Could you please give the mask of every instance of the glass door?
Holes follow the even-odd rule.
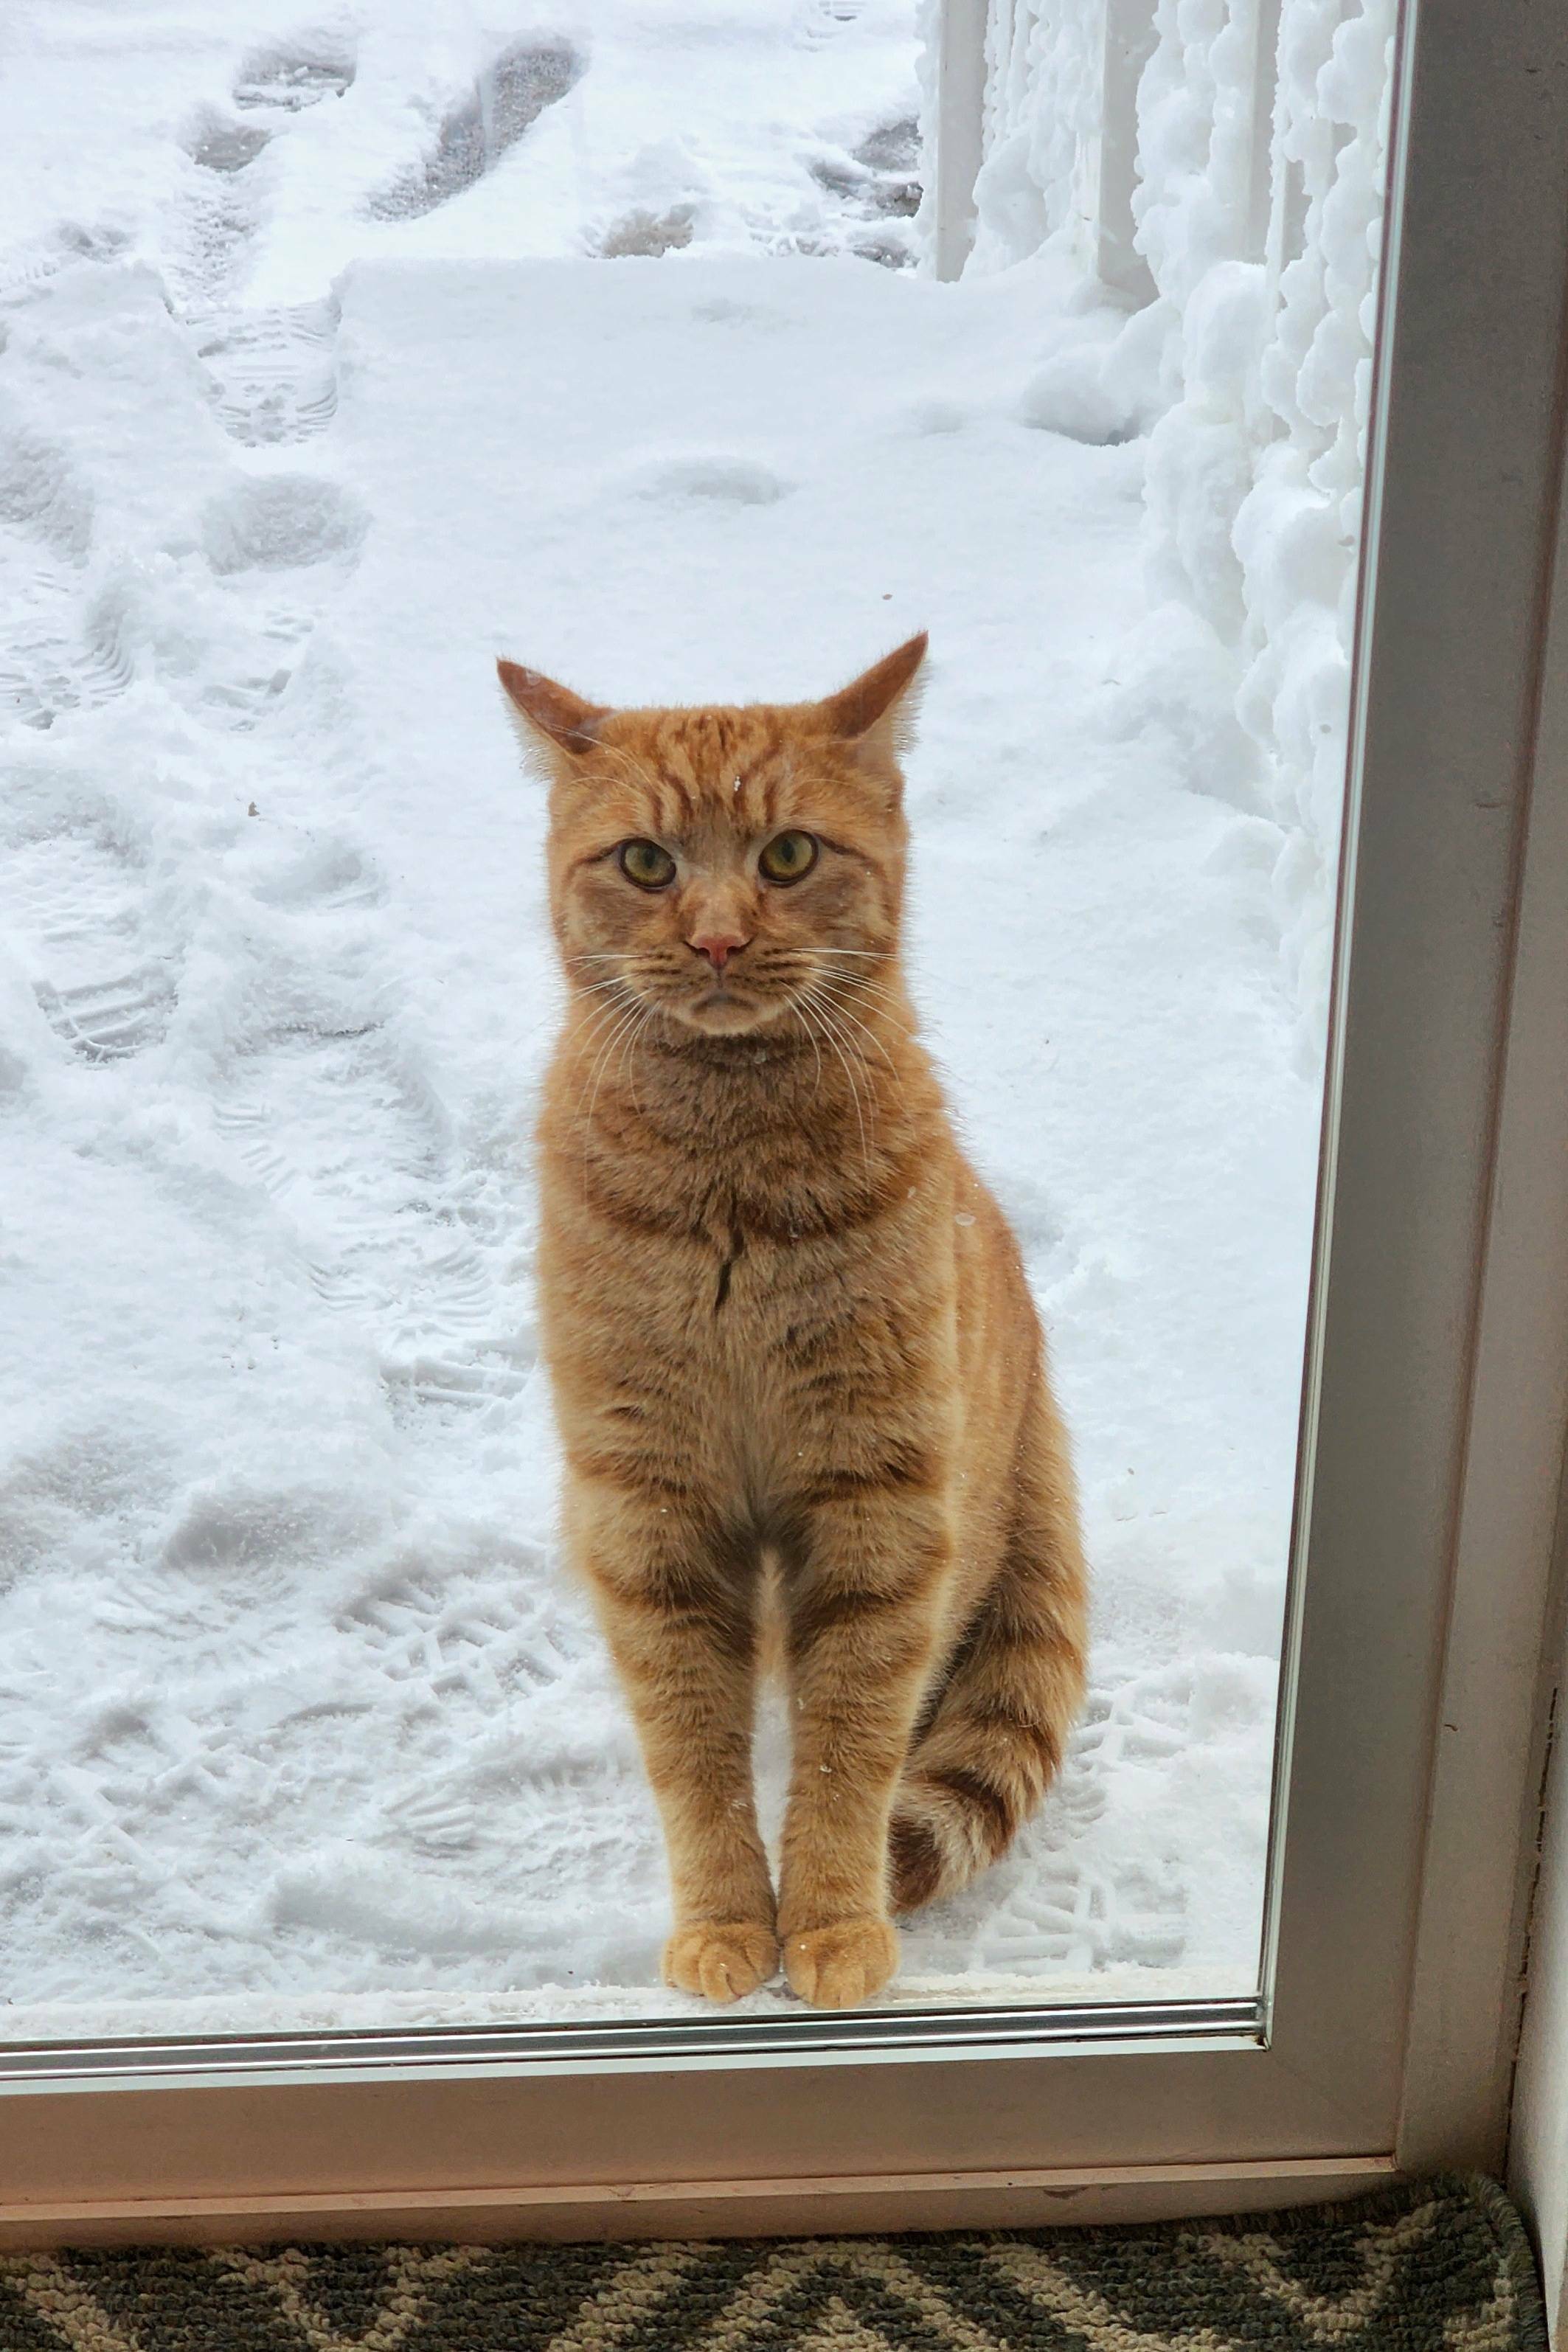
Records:
[[[1520,776],[1468,714],[1484,657],[1520,698],[1549,442],[1538,411],[1491,500],[1487,609],[1453,577],[1457,494],[1440,518],[1431,455],[1508,406],[1477,359],[1426,366],[1452,204],[1437,184],[1444,136],[1506,128],[1512,83],[1465,83],[1470,34],[1381,1],[1232,8],[1197,33],[1163,6],[924,8],[896,0],[581,10],[504,37],[477,12],[437,32],[381,0],[310,34],[149,5],[110,25],[27,19],[27,184],[7,297],[4,561],[23,616],[8,650],[4,935],[13,1152],[4,1581],[8,2082],[50,2087],[504,2077],[524,2117],[564,2078],[650,2132],[675,2068],[701,2066],[673,2177],[697,2179],[744,2137],[755,2066],[777,2089],[774,2162],[799,2176],[873,2166],[891,2084],[949,2060],[935,2096],[973,2167],[1184,2152],[1171,2120],[1202,2065],[1202,2154],[1386,2161],[1439,1653]],[[680,766],[759,705],[793,741],[866,742],[877,663],[924,634],[918,719],[875,751],[889,824],[908,825],[908,887],[894,927],[847,948],[841,913],[809,950],[887,965],[840,982],[808,1038],[818,1092],[869,1168],[908,1088],[915,1024],[982,1198],[940,1244],[960,1266],[994,1200],[1044,1334],[1089,1572],[1082,1694],[1026,1788],[995,1766],[973,1661],[1004,1612],[998,1568],[947,1603],[886,1795],[974,1849],[905,1907],[898,1968],[843,2006],[784,1970],[705,2002],[661,1957],[671,1919],[657,1727],[592,1577],[574,1579],[562,1501],[573,1304],[541,1280],[542,1191],[662,1084],[657,1005],[590,1000],[634,895],[700,866],[679,826],[600,845],[626,906],[585,945],[562,798],[616,757],[654,807]],[[790,1523],[775,1496],[742,1530],[747,1566],[782,1591],[784,1671],[760,1691],[759,1833],[772,1866],[803,1803]],[[757,1318],[710,1410],[776,1433],[764,1301],[739,1241],[712,1309]],[[1051,2054],[1082,2086],[1053,2107],[952,2060]],[[831,2167],[812,2137],[819,2064],[885,2076],[862,2128],[837,2076]],[[553,1166],[533,1139],[552,1056],[580,1027]],[[1547,376],[1555,311],[1520,303],[1515,371]],[[919,1768],[919,1741],[954,1723],[974,1745]],[[84,55],[94,135],[65,140]]]

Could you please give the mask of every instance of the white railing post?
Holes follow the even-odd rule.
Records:
[[[934,170],[934,264],[937,278],[952,281],[960,276],[973,247],[975,217],[974,187],[983,159],[988,0],[941,0]]]
[[[1275,195],[1273,179],[1278,55],[1281,12],[1280,0],[1258,0],[1253,80],[1253,127],[1248,208],[1247,259],[1261,262],[1268,258],[1270,225]]]
[[[1152,299],[1156,289],[1146,261],[1135,247],[1132,198],[1137,181],[1137,92],[1142,72],[1155,47],[1154,0],[1105,0],[1100,127],[1090,195],[1093,216],[1091,263],[1099,280],[1141,305]]]

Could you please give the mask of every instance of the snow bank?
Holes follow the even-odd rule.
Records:
[[[1130,734],[1163,733],[1187,761],[1191,782],[1253,817],[1238,853],[1270,863],[1272,917],[1301,1018],[1304,1067],[1321,1062],[1343,787],[1350,665],[1392,59],[1394,0],[992,0],[988,36],[984,144],[972,273],[990,273],[1053,249],[1091,273],[1126,239],[1147,267],[1150,300],[1110,340],[1101,328],[1042,369],[1025,395],[1029,420],[1078,439],[1114,440],[1148,429],[1144,540],[1152,612],[1117,666],[1121,722]],[[1127,218],[1119,218],[1119,76],[1138,66],[1124,172]],[[935,95],[926,76],[927,131]]]

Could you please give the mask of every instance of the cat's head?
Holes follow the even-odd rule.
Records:
[[[898,943],[906,841],[899,755],[911,723],[912,687],[927,646],[922,633],[824,701],[802,704],[618,710],[593,704],[543,675],[503,660],[497,667],[528,747],[542,755],[551,778],[549,857],[552,919],[569,981],[605,998],[635,999],[700,1034],[740,1034],[791,1018],[811,1025],[813,1003],[871,989]]]

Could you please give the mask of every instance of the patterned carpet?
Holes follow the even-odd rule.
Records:
[[[1270,2216],[1138,2228],[937,2236],[490,2248],[401,2245],[169,2250],[0,2256],[0,2352],[1545,2352],[1542,2303],[1522,2228],[1501,2191],[1484,2179],[1419,2182],[1364,2200]]]

